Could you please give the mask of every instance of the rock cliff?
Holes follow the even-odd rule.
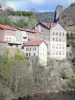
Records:
[[[55,14],[56,12],[56,17],[55,17],[60,24],[61,22],[62,26],[63,24],[70,25],[74,25],[75,23],[75,3],[72,3],[69,7],[63,10],[64,11],[61,10],[63,7],[57,7],[56,11]],[[58,8],[62,8],[60,9]],[[61,12],[63,13],[60,13]]]
[[[59,19],[60,14],[62,14],[63,10],[64,12],[63,6],[59,5],[56,7],[54,18],[54,22],[57,22]]]

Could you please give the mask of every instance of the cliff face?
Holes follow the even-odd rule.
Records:
[[[75,23],[75,3],[72,3],[69,7],[64,10],[59,16],[57,21],[59,21],[63,26],[63,24],[70,25],[74,25]],[[59,12],[59,11],[58,10],[58,12]],[[57,14],[57,16],[58,16],[58,15]]]
[[[54,18],[54,22],[57,22],[60,14],[62,14],[63,10],[64,12],[63,6],[59,5],[56,7]]]

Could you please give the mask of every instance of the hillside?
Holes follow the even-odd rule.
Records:
[[[54,16],[54,12],[45,12],[41,13],[35,13],[36,19],[37,21],[48,22],[53,22]]]
[[[0,24],[4,24],[7,25],[5,24],[12,26],[25,27],[29,27],[29,28],[33,26],[37,21],[49,22],[53,22],[54,17],[54,13],[52,12],[36,13],[23,11],[16,11],[10,10],[6,10],[4,13],[0,14]]]
[[[3,24],[12,26],[25,27],[31,27],[33,24],[34,26],[34,24],[36,21],[36,19],[33,13],[32,12],[18,11],[7,11],[0,14],[0,24]]]

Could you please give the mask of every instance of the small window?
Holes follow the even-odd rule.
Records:
[[[27,37],[23,37],[23,39],[27,39]]]
[[[61,32],[59,33],[60,35],[61,37]]]
[[[36,48],[33,48],[33,51],[36,51]]]
[[[26,49],[29,51],[29,48]]]
[[[31,47],[30,50],[31,52]]]
[[[26,56],[28,56],[28,53],[26,53]]]
[[[31,56],[31,53],[29,53],[29,56]]]
[[[64,33],[63,31],[63,35],[64,37]]]
[[[61,38],[58,40],[61,41]]]
[[[53,40],[54,42],[54,37]]]
[[[26,48],[26,50],[27,52],[28,48]]]
[[[59,51],[59,55],[61,55],[61,51]]]
[[[34,55],[35,57],[35,52]]]
[[[53,31],[53,36],[55,34]]]
[[[55,34],[58,35],[58,33]]]
[[[15,46],[18,48],[18,45]]]

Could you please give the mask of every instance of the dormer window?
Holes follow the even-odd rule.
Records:
[[[27,39],[27,37],[23,37],[23,39]]]

